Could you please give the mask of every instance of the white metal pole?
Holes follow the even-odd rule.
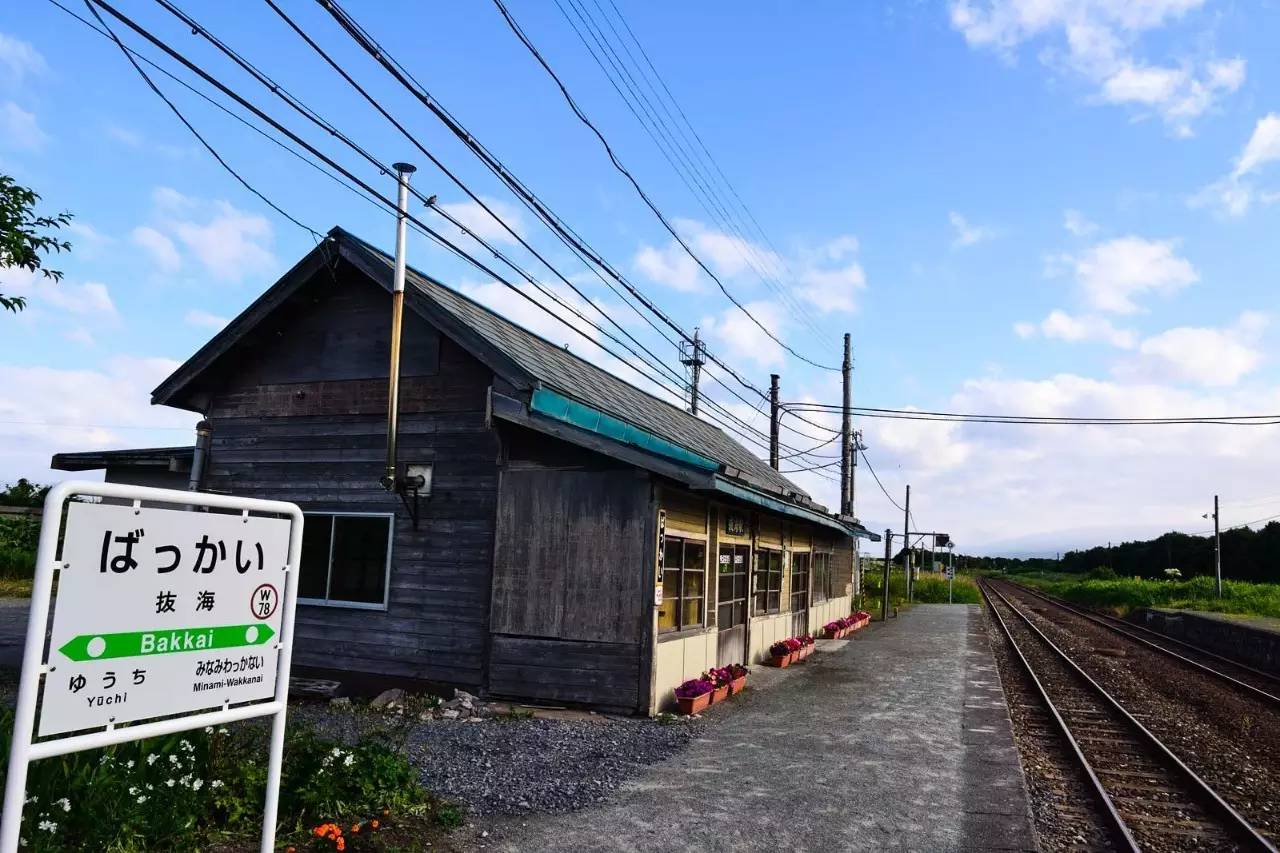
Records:
[[[1217,597],[1222,598],[1221,550],[1220,535],[1219,510],[1219,496],[1215,495],[1214,502],[1215,544],[1215,564],[1216,586]]]
[[[46,497],[34,575],[31,606],[27,626],[3,805],[2,825],[0,829],[0,853],[16,853],[18,848],[36,706],[39,691],[40,677],[45,671],[43,655],[53,576],[55,571],[62,506],[71,492],[72,483],[62,483],[53,487]]]
[[[273,719],[265,794],[263,826],[260,849],[261,853],[273,853],[275,846],[275,834],[284,745],[286,730],[287,703],[292,654],[293,631],[303,530],[303,513],[299,510],[291,514],[289,561],[286,571],[284,607],[281,624],[281,642],[277,647],[278,660],[275,695],[282,705]]]

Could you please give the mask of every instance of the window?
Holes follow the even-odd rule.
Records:
[[[658,617],[659,632],[669,632],[702,625],[706,559],[706,544],[701,541],[666,535],[662,564],[663,598]]]
[[[386,609],[392,532],[394,515],[384,514],[306,513],[298,587],[299,603],[374,609]]]
[[[760,549],[757,554],[754,609],[756,615],[780,612],[780,596],[782,575],[783,555],[780,551]]]
[[[746,545],[725,543],[719,546],[718,567],[717,627],[722,631],[732,629],[746,623],[747,591],[747,582],[751,556],[750,547]]]
[[[812,556],[813,592],[813,599],[815,603],[825,601],[834,596],[831,587],[832,580],[830,566],[831,553],[816,552]]]
[[[791,561],[792,570],[790,592],[790,609],[792,613],[804,613],[809,607],[809,586],[810,554],[806,552],[797,552],[792,554]]]

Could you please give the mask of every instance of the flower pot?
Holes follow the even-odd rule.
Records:
[[[712,700],[712,692],[708,692],[695,697],[677,697],[677,702],[679,709],[682,714],[690,715],[698,713],[706,709]]]
[[[730,684],[726,684],[714,689],[712,693],[711,704],[715,704],[725,700],[729,697],[730,688]]]
[[[731,696],[741,692],[745,687],[747,678],[746,674],[732,680],[729,686]]]
[[[766,665],[780,668],[784,668],[788,666],[792,663],[792,654],[789,653],[781,656],[772,656],[765,661]]]

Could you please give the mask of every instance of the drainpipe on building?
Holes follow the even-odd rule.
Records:
[[[204,472],[206,465],[211,439],[212,424],[207,420],[202,418],[196,425],[196,438],[193,450],[193,454],[188,487],[188,491],[201,491]]]

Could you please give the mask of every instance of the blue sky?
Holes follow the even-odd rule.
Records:
[[[779,337],[815,360],[838,364],[841,331],[855,339],[855,399],[862,405],[1102,417],[1277,412],[1274,249],[1280,197],[1280,20],[1275,4],[1197,0],[971,0],[929,3],[617,3],[719,166],[769,237],[744,246],[709,216],[632,116],[555,5],[512,0],[510,10],[694,249]],[[77,217],[59,286],[0,272],[0,292],[28,294],[29,310],[0,319],[0,479],[59,477],[46,469],[51,451],[187,443],[192,416],[149,408],[148,391],[314,244],[312,237],[267,207],[218,166],[147,88],[113,45],[43,1],[0,12],[0,168]],[[950,530],[963,549],[1050,550],[1169,529],[1199,530],[1213,494],[1220,491],[1228,524],[1280,513],[1280,491],[1263,474],[1280,461],[1276,428],[1029,428],[864,421],[868,455],[896,499],[909,481],[919,526]],[[660,228],[489,3],[353,5],[360,20],[451,111],[604,255],[685,326],[701,325],[714,351],[761,387],[781,373],[784,399],[838,402],[838,377],[783,354],[728,303]],[[189,4],[189,13],[382,159],[416,161],[415,185],[497,240],[504,236],[348,89],[264,4]],[[321,232],[337,223],[389,249],[392,220],[161,76],[160,85],[233,166],[280,207]],[[620,321],[626,311],[460,146],[310,2],[284,7],[409,126],[413,133]],[[627,370],[479,273],[415,237],[410,261],[613,370]],[[122,0],[120,8],[278,117],[285,108],[155,4]],[[902,521],[861,468],[858,514],[879,529]],[[306,135],[389,193],[391,183],[308,128]],[[794,312],[741,259],[775,270]],[[831,482],[806,473],[796,479],[829,505],[836,501]],[[189,81],[193,77],[116,25],[128,43]],[[637,325],[635,332],[674,365],[671,348]],[[603,22],[613,7],[580,4]]]

